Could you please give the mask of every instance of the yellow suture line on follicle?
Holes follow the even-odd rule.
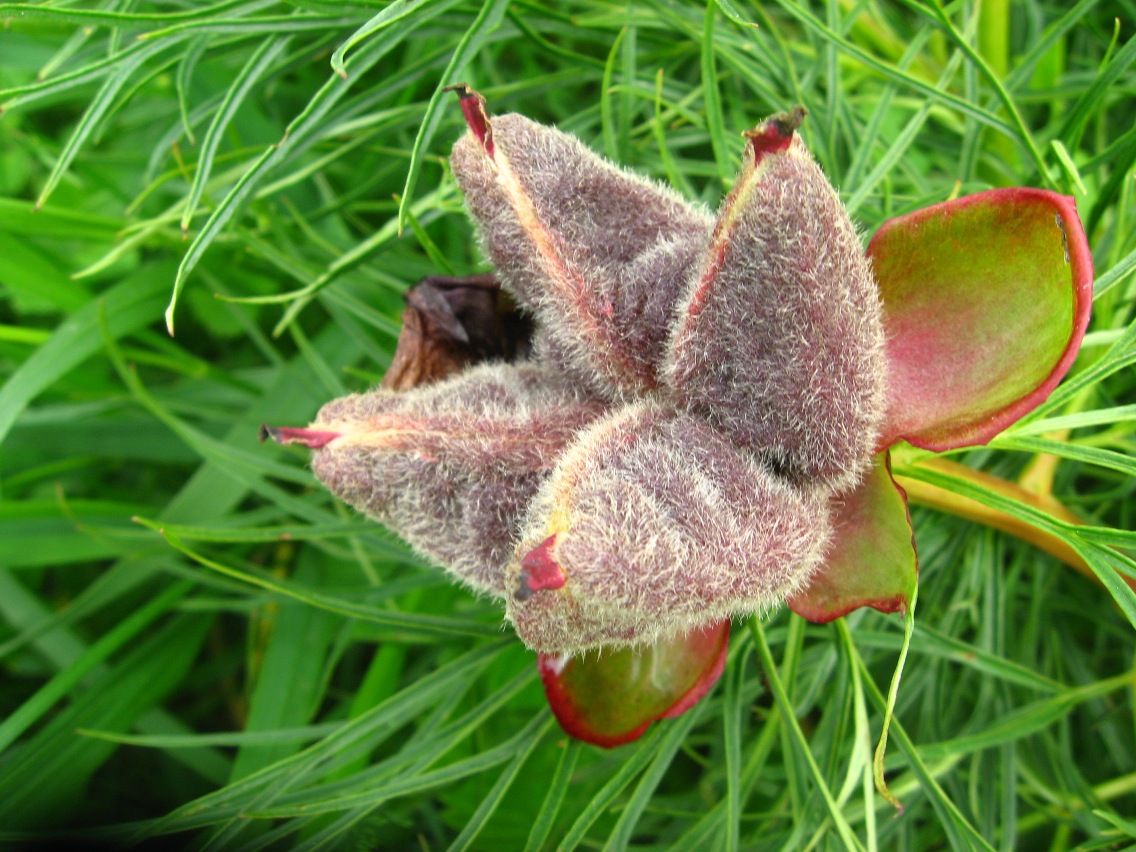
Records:
[[[505,191],[522,227],[532,240],[549,271],[551,279],[558,284],[557,289],[565,306],[583,306],[590,296],[583,280],[566,265],[557,249],[555,238],[541,220],[532,201],[512,170],[507,156],[501,148],[497,146],[493,158],[501,185]],[[633,365],[623,358],[604,332],[602,326],[586,311],[577,309],[572,312],[580,323],[583,336],[587,337],[592,345],[619,361],[622,374],[641,379]]]

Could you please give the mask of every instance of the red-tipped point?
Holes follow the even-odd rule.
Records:
[[[311,449],[320,449],[336,438],[340,437],[342,433],[332,431],[290,427],[274,427],[263,425],[260,428],[258,437],[261,442],[269,439],[279,444],[288,444],[299,443]]]
[[[519,586],[514,593],[514,599],[521,601],[527,600],[534,592],[545,589],[558,589],[565,585],[566,577],[555,559],[553,552],[557,537],[553,534],[524,557],[521,563],[522,567]]]
[[[486,106],[485,98],[464,82],[445,87],[444,91],[454,91],[458,93],[461,108],[467,124],[470,130],[476,137],[489,157],[493,158],[495,151],[491,124]]]
[[[785,151],[791,144],[795,131],[800,127],[807,112],[803,106],[797,104],[788,113],[779,113],[769,117],[754,129],[743,134],[750,142],[756,159],[760,160],[765,154]]]

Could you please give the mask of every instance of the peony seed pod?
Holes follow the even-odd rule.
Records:
[[[523,513],[565,447],[579,430],[602,414],[603,405],[563,383],[554,371],[530,364],[477,366],[439,383],[400,393],[382,389],[338,399],[324,406],[310,429],[268,429],[267,435],[283,443],[299,442],[313,448],[312,470],[333,494],[403,537],[415,549],[478,591],[503,597],[505,566],[511,557]]]
[[[517,553],[508,570],[508,616],[525,643],[538,651],[576,653],[592,648],[644,644],[739,614],[769,609],[803,586],[820,562],[829,537],[828,501],[775,475],[699,417],[678,413],[659,403],[643,402],[626,406],[584,430],[560,460],[553,475],[544,483],[525,523]]]
[[[719,212],[708,252],[682,301],[672,332],[666,378],[680,406],[702,416],[777,469],[797,479],[818,481],[836,490],[854,485],[867,467],[880,432],[884,402],[884,362],[881,311],[876,284],[857,233],[837,195],[795,132],[805,114],[799,109],[769,118],[750,133],[746,165]]]
[[[621,170],[589,151],[577,138],[512,113],[489,118],[480,94],[461,86],[462,105],[470,130],[453,148],[451,167],[479,230],[484,249],[503,284],[538,321],[538,353],[543,360],[560,365],[598,393],[618,399],[651,390],[658,385],[657,369],[665,354],[668,327],[675,304],[708,244],[712,220],[704,210],[687,204],[671,190]]]

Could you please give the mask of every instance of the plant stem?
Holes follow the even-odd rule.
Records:
[[[1040,529],[1024,520],[943,487],[902,474],[902,468],[894,473],[894,479],[907,493],[909,502],[934,508],[941,511],[971,520],[1010,534],[1030,543],[1095,581],[1096,577],[1087,564],[1065,540],[1047,530]],[[1017,484],[944,458],[923,459],[909,467],[933,470],[969,482],[1034,508],[1068,524],[1082,525],[1086,522],[1052,495],[1036,493]],[[1129,585],[1136,589],[1136,580],[1125,577]]]

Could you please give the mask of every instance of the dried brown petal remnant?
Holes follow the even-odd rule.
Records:
[[[473,364],[491,360],[513,361],[529,353],[532,331],[531,322],[516,310],[507,296],[503,295],[493,273],[463,277],[429,276],[406,293],[407,306],[402,315],[402,327],[395,354],[380,386],[393,390],[404,390],[441,380]]]

